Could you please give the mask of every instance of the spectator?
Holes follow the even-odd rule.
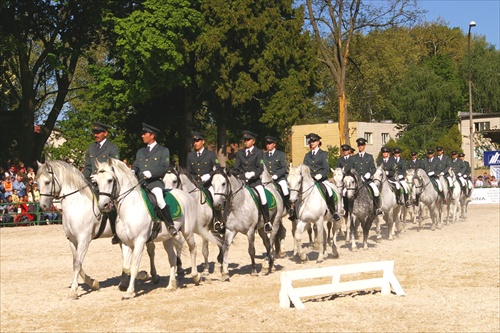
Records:
[[[12,164],[7,172],[5,172],[5,178],[12,178],[10,179],[14,178],[17,172],[16,172],[17,170],[15,165],[13,164]]]
[[[15,216],[17,212],[17,205],[13,203],[12,199],[12,195],[8,195],[10,196],[7,196],[6,205],[6,214],[9,216],[4,216],[4,220],[3,218],[4,223],[11,222]]]
[[[9,213],[9,205],[4,198],[0,198],[0,223],[3,224],[4,224],[12,222],[13,218],[12,217]]]
[[[61,212],[59,210],[54,204],[51,209],[46,211],[43,213],[46,219],[46,223],[49,224],[58,223],[53,221],[58,221],[60,222],[62,218]]]
[[[18,194],[18,191],[14,189],[11,196],[12,198],[12,202],[14,203],[18,203],[20,200],[20,198]]]
[[[5,192],[4,180],[0,180],[0,193],[3,195]]]
[[[23,176],[20,172],[16,175],[16,179],[13,183],[13,189],[16,190],[17,190],[19,197],[24,197],[24,196],[26,193],[26,185],[23,180]]]
[[[483,180],[483,176],[478,176],[476,181],[474,185],[474,187],[483,187],[484,185]]]
[[[498,181],[494,175],[491,175],[490,179],[490,183],[491,187],[497,188],[498,186]]]
[[[4,182],[4,193],[5,197],[9,197],[8,196],[13,194],[13,185],[12,181],[10,177],[7,177]]]
[[[6,178],[6,173],[3,167],[0,166],[0,180],[4,181]]]
[[[26,194],[28,198],[28,202],[32,203],[33,202],[34,202],[33,194],[32,190],[32,186],[30,185],[27,186]]]
[[[16,223],[23,223],[21,224],[28,223],[29,225],[29,222],[33,221],[35,217],[30,210],[30,208],[27,201],[28,199],[26,194],[23,198],[22,196],[22,202],[20,202],[18,206],[19,206],[20,212],[15,216],[14,221]]]
[[[33,168],[32,167],[28,167],[27,172],[27,177],[33,179],[33,180],[36,179],[36,175]]]
[[[33,186],[33,191],[32,189],[34,202],[39,202],[40,200],[40,193],[38,188],[38,184],[35,183]]]

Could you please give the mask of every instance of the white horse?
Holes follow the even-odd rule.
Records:
[[[166,290],[175,290],[177,286],[175,278],[176,266],[176,256],[172,242],[168,242],[172,237],[163,223],[155,222],[149,211],[142,192],[141,187],[135,176],[125,164],[119,160],[110,158],[107,162],[102,163],[96,162],[97,172],[95,179],[100,189],[99,206],[103,211],[108,211],[116,207],[119,218],[116,225],[116,232],[122,242],[130,250],[124,253],[123,271],[130,271],[130,282],[127,290],[123,298],[127,299],[135,296],[135,282],[145,244],[152,238],[154,230],[159,232],[153,241],[162,242],[168,254],[170,267],[170,280]],[[180,230],[188,245],[191,257],[191,275],[195,283],[199,283],[201,279],[196,267],[196,245],[194,237],[194,231],[217,244],[217,240],[197,223],[195,202],[187,193],[178,189],[173,189],[171,193],[179,203],[182,215],[174,221],[175,227]],[[160,230],[155,229],[158,226]]]
[[[459,180],[456,177],[455,173],[451,167],[448,172],[452,180],[453,187],[450,191],[449,194],[448,217],[448,221],[454,222],[458,222],[458,216],[461,202],[460,201],[461,192],[462,192]]]
[[[393,241],[395,234],[394,224],[396,223],[396,230],[401,231],[402,229],[399,225],[399,219],[400,207],[397,201],[397,198],[387,177],[383,163],[377,167],[375,172],[372,177],[373,180],[379,188],[381,204],[381,209],[383,212],[383,218],[387,225],[388,229],[388,239]],[[375,219],[376,223],[377,243],[382,239],[380,224],[378,223],[379,219]]]
[[[190,194],[196,204],[197,210],[197,219],[199,224],[208,231],[213,219],[213,210],[209,205],[207,194],[197,186],[196,182],[192,175],[184,167],[179,167],[178,171],[173,168],[169,169],[164,176],[163,181],[166,189],[180,188]],[[209,241],[206,239],[202,239],[202,252],[204,259],[204,272],[209,272],[209,262],[208,258],[209,254]],[[222,263],[222,248],[219,246],[219,254],[217,258],[217,263]]]
[[[344,203],[345,205],[344,199],[343,201],[344,195],[344,183],[343,185],[344,172],[342,168],[331,169],[333,176],[333,183],[337,189],[339,196],[339,208],[340,206],[339,212],[341,219],[339,222],[340,226],[339,229],[340,237],[345,237],[346,240],[349,239],[350,230],[348,227],[348,221],[346,217]],[[327,234],[330,234],[330,230],[329,229]],[[328,241],[331,237],[328,235]]]
[[[297,219],[296,229],[294,233],[295,244],[294,249],[294,256],[297,254],[302,262],[307,261],[307,255],[303,252],[302,245],[302,234],[308,225],[316,225],[318,248],[318,263],[323,262],[325,256],[328,256],[327,250],[326,231],[324,228],[324,221],[332,221],[333,217],[329,210],[322,193],[311,176],[309,166],[302,164],[291,168],[287,178],[290,190],[290,202],[295,204]],[[339,258],[336,241],[337,232],[339,228],[339,222],[334,222],[332,242],[332,251],[334,258]],[[337,199],[342,200],[337,190],[336,190]]]
[[[409,216],[409,220],[411,223],[415,223],[416,216],[420,214],[418,212],[421,208],[417,206],[415,202],[413,186],[413,178],[415,173],[415,169],[411,168],[406,170],[406,183],[409,184],[411,201],[412,205],[410,207],[402,206],[401,213],[401,220],[403,220],[405,224],[407,220],[407,216]]]
[[[100,212],[97,201],[90,186],[78,169],[64,161],[54,160],[42,164],[38,163],[37,180],[41,195],[40,206],[44,211],[52,208],[54,198],[61,200],[62,216],[62,226],[70,245],[73,257],[73,278],[70,286],[69,299],[78,299],[78,276],[80,276],[91,289],[98,290],[100,286],[98,281],[89,277],[84,271],[82,265],[90,243],[94,239],[112,237],[112,231],[110,225]],[[147,247],[151,265],[151,276],[156,277],[156,269],[154,263],[154,248]],[[140,279],[148,278],[147,273],[140,272]],[[122,280],[120,286],[124,281],[126,276],[122,273]],[[154,279],[153,283],[158,283],[159,279]]]
[[[415,194],[417,204],[421,203],[426,206],[429,210],[430,215],[432,223],[431,230],[436,230],[436,228],[441,228],[441,225],[439,216],[442,209],[443,201],[441,197],[431,181],[425,170],[419,168],[415,170],[415,174],[413,180],[413,186]],[[422,217],[419,221],[419,231],[422,227]]]
[[[216,208],[224,208],[225,222],[225,233],[223,246],[222,281],[229,281],[228,260],[228,252],[231,244],[237,233],[242,233],[247,236],[249,245],[248,250],[251,260],[251,275],[258,275],[255,263],[255,232],[257,231],[262,239],[265,247],[268,262],[263,264],[268,266],[268,273],[271,273],[274,265],[274,256],[272,249],[270,238],[274,239],[278,233],[283,207],[279,206],[281,201],[276,201],[276,207],[273,209],[269,209],[270,217],[270,221],[274,227],[269,238],[263,228],[264,224],[264,220],[251,194],[252,189],[247,189],[246,182],[233,175],[231,169],[225,170],[218,170],[213,176],[212,181],[212,185],[214,189],[214,204]]]

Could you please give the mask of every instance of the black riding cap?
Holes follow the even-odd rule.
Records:
[[[142,123],[142,133],[151,133],[156,135],[157,136],[159,135],[160,131],[158,128],[152,126],[145,123]]]
[[[310,133],[305,137],[310,141],[317,141],[321,140],[321,138],[318,134],[314,133]]]
[[[107,132],[109,128],[110,127],[101,123],[95,122],[93,124],[93,133]]]
[[[245,131],[247,130],[243,131],[242,130],[243,140],[252,139],[256,139],[257,136],[258,135],[250,131]]]

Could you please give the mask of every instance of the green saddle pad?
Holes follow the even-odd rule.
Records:
[[[315,184],[322,196],[325,200],[326,202],[327,197],[327,193],[324,192],[322,188],[320,183],[316,181],[315,180]],[[335,191],[334,192],[332,188],[334,203],[337,203],[338,201],[338,197]],[[327,191],[326,186],[329,186],[322,184],[325,186],[325,190]]]
[[[166,191],[164,194],[164,199],[169,208],[171,215],[173,220],[179,219],[182,215],[182,208],[177,200],[170,192]],[[147,207],[149,213],[153,219],[159,219],[156,215],[154,206],[149,199],[145,190],[141,189],[143,200]]]
[[[430,180],[436,192],[439,192],[439,188],[437,182],[439,180],[432,178],[429,177]]]
[[[266,189],[264,189],[265,191],[267,202],[268,207],[269,209],[273,209],[276,208],[277,204],[276,199],[272,193]],[[260,201],[253,190],[250,186],[246,185],[247,190],[249,191],[258,209],[260,206]]]
[[[213,202],[211,196],[211,195],[206,188],[202,187],[201,186],[201,190],[209,207],[213,209]]]

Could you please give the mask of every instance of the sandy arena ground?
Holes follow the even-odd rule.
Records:
[[[66,238],[60,225],[0,229],[0,332],[36,331],[41,332],[151,332],[157,331],[212,332],[325,332],[329,331],[396,332],[500,332],[500,284],[500,207],[496,205],[469,205],[469,216],[466,220],[446,226],[441,230],[430,231],[430,219],[425,220],[425,229],[418,232],[415,224],[408,224],[406,232],[392,241],[387,241],[387,230],[383,224],[384,240],[378,244],[374,243],[375,230],[370,233],[370,250],[353,252],[340,240],[340,259],[334,260],[331,256],[320,265],[315,262],[317,252],[308,246],[307,235],[303,238],[311,260],[304,264],[298,264],[291,258],[292,248],[289,221],[285,219],[288,232],[286,242],[287,258],[277,259],[275,272],[270,275],[250,276],[250,261],[247,252],[247,240],[244,235],[238,234],[229,253],[231,282],[221,282],[219,272],[206,276],[200,285],[195,286],[190,278],[184,278],[184,287],[172,292],[166,292],[168,265],[162,246],[157,247],[157,267],[161,276],[160,284],[138,281],[136,288],[137,296],[130,300],[122,300],[118,285],[121,272],[121,254],[118,246],[112,246],[109,238],[93,241],[83,264],[86,272],[101,282],[101,290],[93,291],[83,284],[79,289],[80,299],[75,301],[67,299],[72,272],[72,258]],[[392,293],[383,297],[378,289],[303,299],[306,309],[283,309],[279,306],[280,272],[292,270],[376,261],[395,260],[395,274],[406,294],[403,298]],[[259,269],[264,249],[259,237],[256,243]],[[150,270],[146,252],[141,263],[141,269]],[[211,244],[212,271],[217,248]],[[202,263],[201,242],[198,242],[198,263]],[[186,249],[183,258],[185,268],[189,262]]]

